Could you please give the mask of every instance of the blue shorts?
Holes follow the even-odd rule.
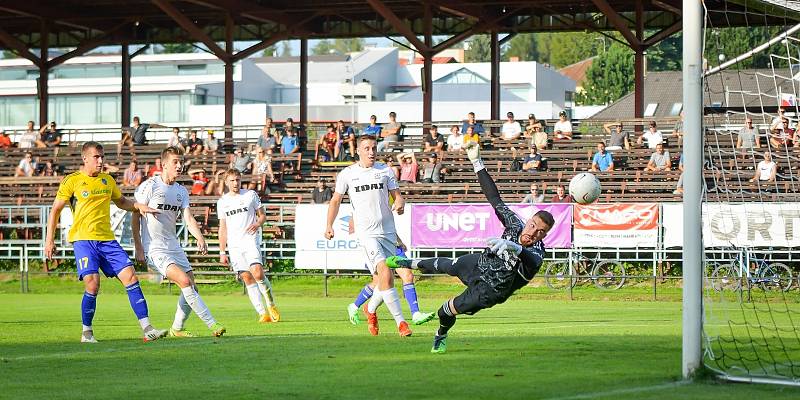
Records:
[[[106,277],[116,277],[119,272],[128,267],[133,265],[128,255],[116,240],[106,241],[82,240],[73,242],[74,253],[79,280],[83,280],[84,275],[97,274],[101,269]]]
[[[406,258],[406,255],[404,251],[401,247],[397,247],[396,250],[395,255],[398,256]]]

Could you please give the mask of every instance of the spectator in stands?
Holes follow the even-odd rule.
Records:
[[[148,177],[159,176],[160,176],[163,170],[161,163],[160,157],[156,157],[154,161],[154,165],[149,168],[147,173]]]
[[[751,117],[746,117],[745,121],[745,125],[739,130],[737,139],[737,143],[736,148],[744,150],[751,150],[756,148],[760,148],[760,142],[759,133],[757,128],[753,126],[753,122]]]
[[[40,176],[47,177],[51,177],[58,176],[58,169],[56,165],[54,165],[52,161],[49,160],[44,163],[43,167],[39,173]]]
[[[399,180],[400,178],[400,170],[398,166],[394,165],[394,161],[391,157],[387,157],[382,161],[393,171],[395,178],[395,179]]]
[[[476,120],[474,111],[467,114],[467,119],[462,124],[461,133],[466,135],[468,128],[472,128],[472,134],[482,135],[485,131],[485,130],[482,124]]]
[[[529,139],[531,144],[535,145],[539,149],[546,149],[548,145],[548,138],[547,134],[544,129],[543,121],[537,120],[534,114],[529,114],[527,123],[524,134],[525,138]]]
[[[284,132],[293,132],[296,138],[298,151],[302,151],[305,147],[307,145],[307,141],[305,129],[301,126],[295,125],[292,118],[287,118],[284,127]]]
[[[430,153],[422,167],[421,176],[421,183],[440,183],[443,181],[441,176],[447,172],[447,171],[439,160],[436,152]]]
[[[250,154],[245,154],[242,148],[235,148],[234,155],[228,168],[233,168],[239,170],[243,175],[252,171],[253,164],[249,155]]]
[[[452,125],[450,129],[450,135],[447,139],[447,151],[457,151],[461,150],[463,143],[464,136],[461,133],[457,125]]]
[[[573,201],[572,197],[566,193],[565,187],[562,185],[558,185],[556,189],[556,194],[551,198],[550,203],[572,203]]]
[[[216,154],[219,150],[220,145],[220,141],[216,138],[214,130],[207,130],[207,136],[203,144],[204,149],[203,152],[205,154]]]
[[[295,129],[291,125],[290,127],[287,119],[287,127],[285,130],[285,136],[281,138],[281,154],[292,154],[296,153],[300,151],[298,140]]]
[[[26,149],[36,147],[39,136],[39,133],[35,130],[33,121],[28,121],[26,131],[21,134],[18,139],[18,147],[22,149]]]
[[[770,131],[777,131],[783,128],[783,120],[787,118],[784,116],[785,110],[783,107],[779,107],[777,111],[778,111],[778,115],[773,119],[769,127]]]
[[[174,147],[179,148],[182,152],[186,152],[187,141],[180,137],[180,129],[177,127],[172,127],[172,134],[167,143],[167,147]]]
[[[137,160],[131,160],[127,169],[125,169],[123,176],[123,180],[122,187],[137,187],[142,181],[143,177],[143,173],[138,167]]]
[[[338,158],[340,148],[339,143],[338,136],[333,125],[328,125],[325,134],[319,137],[315,153],[315,159],[320,160],[320,149],[322,152],[322,161],[332,161]]]
[[[783,118],[781,127],[775,130],[770,130],[770,136],[769,140],[772,147],[778,149],[791,146],[791,140],[794,136],[795,130],[790,127],[790,122],[788,118]]]
[[[256,152],[256,156],[253,162],[253,171],[254,179],[263,189],[264,194],[268,194],[269,190],[267,185],[270,183],[276,183],[272,166],[272,150],[265,150],[257,147]]]
[[[795,126],[794,130],[794,134],[792,138],[791,138],[793,145],[794,149],[800,147],[800,121],[798,121],[798,122]]]
[[[55,121],[51,121],[50,124],[45,126],[40,129],[40,138],[37,142],[37,147],[55,147],[59,146],[62,140],[62,134],[61,130],[57,129]]]
[[[400,165],[400,182],[411,183],[417,183],[418,164],[414,152],[409,152],[407,153],[398,154],[397,159]]]
[[[277,131],[273,126],[273,122],[272,118],[267,117],[265,125],[262,129],[262,133],[259,137],[257,143],[257,147],[266,150],[272,150],[274,153],[277,149],[278,142],[280,141],[280,137]]]
[[[206,194],[206,190],[210,180],[206,175],[206,170],[201,168],[199,169],[194,169],[189,171],[189,175],[191,176],[193,182],[190,191],[190,195],[202,195]]]
[[[36,164],[33,160],[33,156],[31,152],[26,152],[23,157],[18,164],[15,173],[14,177],[28,177],[33,176],[36,169]]]
[[[132,138],[135,145],[146,145],[147,143],[146,133],[150,126],[149,124],[141,124],[139,116],[133,116],[133,123],[131,127],[132,134]]]
[[[538,149],[536,145],[531,145],[530,149],[530,153],[526,156],[523,162],[522,170],[530,172],[534,172],[542,170],[543,165],[542,158],[541,154],[538,153]]]
[[[554,128],[554,140],[571,140],[573,137],[573,131],[572,122],[567,119],[567,115],[566,111],[559,111],[559,121],[556,122]]]
[[[648,128],[637,140],[637,144],[643,145],[645,141],[648,148],[652,149],[656,149],[657,145],[664,142],[662,133],[657,128],[656,121],[650,121]]]
[[[604,172],[612,172],[614,169],[614,163],[612,154],[605,149],[605,143],[600,141],[597,145],[597,151],[594,155],[592,161],[591,168],[590,170],[595,172],[599,171]]]
[[[679,114],[679,119],[675,124],[672,132],[673,136],[677,138],[677,143],[682,143],[682,138],[684,133],[683,129],[683,125],[684,113],[682,110]]]
[[[204,149],[203,140],[199,138],[198,139],[197,130],[191,129],[189,138],[187,142],[187,153],[195,155],[198,155],[202,153]]]
[[[443,152],[445,143],[444,137],[438,133],[438,127],[432,124],[428,131],[423,137],[423,152],[436,152],[440,158],[443,156]]]
[[[351,126],[346,126],[343,120],[340,119],[337,123],[336,128],[336,132],[341,146],[340,155],[344,159],[346,155],[343,150],[347,149],[349,152],[349,160],[355,160],[356,136],[355,132]]]
[[[381,126],[377,124],[377,118],[375,115],[371,115],[369,125],[364,128],[364,134],[372,136],[376,138],[380,137],[382,128]]]
[[[311,204],[328,204],[332,197],[332,190],[327,186],[323,180],[318,180],[316,187],[312,191],[312,195]]]
[[[12,147],[12,143],[11,140],[9,136],[4,130],[0,129],[0,148],[8,148]]]
[[[648,163],[644,170],[646,172],[665,172],[671,170],[671,161],[669,152],[664,149],[663,143],[659,143],[656,147],[656,151],[652,153]]]
[[[396,121],[396,112],[389,112],[389,122],[383,126],[380,135],[383,140],[377,144],[377,152],[383,152],[387,143],[395,142],[399,141],[402,134],[402,130],[403,126]]]
[[[611,123],[604,124],[604,129],[606,133],[610,135],[609,141],[609,145],[606,150],[622,150],[623,148],[626,150],[630,150],[629,133],[623,130],[623,126],[622,122],[617,122]]]
[[[678,181],[676,187],[675,191],[673,191],[673,194],[682,194],[683,192],[683,187],[684,165],[684,155],[682,152],[681,155],[679,159],[678,168],[678,169],[681,173]]]
[[[506,140],[511,140],[519,138],[522,134],[522,130],[520,124],[514,118],[513,112],[508,112],[506,122],[502,125],[501,132],[501,137]]]
[[[770,183],[776,181],[776,177],[777,167],[776,163],[772,160],[771,153],[768,151],[764,153],[764,160],[760,161],[757,166],[754,177],[750,179],[750,182],[765,182]]]
[[[463,135],[462,146],[470,142],[474,142],[478,144],[480,147],[480,138],[479,134],[473,131],[474,127],[472,126],[468,126],[466,130],[466,133]]]
[[[532,204],[539,203],[544,203],[544,194],[540,193],[538,185],[534,183],[530,187],[530,192],[523,198],[522,203]]]

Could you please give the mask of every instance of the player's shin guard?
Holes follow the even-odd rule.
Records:
[[[91,328],[93,319],[95,314],[96,304],[96,294],[91,294],[85,291],[81,303],[82,319],[82,323],[84,327],[84,330],[91,330],[85,328]]]
[[[130,305],[137,317],[143,330],[144,329],[151,325],[150,324],[148,316],[149,316],[147,303],[142,292],[139,282],[137,282],[125,287],[129,300]]]
[[[275,304],[272,292],[272,288],[271,283],[265,275],[262,280],[257,282],[258,288],[265,299],[268,307],[273,307]]]
[[[181,289],[184,297],[191,308],[204,323],[210,328],[216,323],[216,321],[198,293],[197,293],[193,287],[189,286]]]
[[[367,306],[367,311],[370,313],[375,313],[378,307],[383,303],[384,299],[380,291],[376,288],[373,296],[371,297]]]
[[[449,305],[449,299],[439,308],[437,313],[439,317],[440,325],[436,335],[442,336],[446,336],[449,330],[456,322],[456,317],[451,311]]]
[[[353,304],[355,304],[358,309],[367,301],[373,296],[373,288],[367,283],[362,289]]]
[[[414,283],[403,284],[403,290],[404,296],[409,306],[409,308],[412,314],[417,313],[420,311],[418,303],[417,295]]]
[[[177,308],[175,316],[172,327],[174,330],[179,331],[183,330],[186,321],[190,315],[192,311],[192,309],[184,297],[182,292],[178,299]]]
[[[259,315],[263,315],[266,313],[266,309],[262,299],[262,295],[257,284],[247,285],[246,288],[250,301]]]
[[[386,305],[398,325],[404,321],[399,297],[396,289],[393,287],[387,290],[379,292],[383,298]]]

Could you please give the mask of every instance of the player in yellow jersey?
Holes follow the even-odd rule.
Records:
[[[150,324],[147,304],[134,271],[133,264],[127,254],[116,240],[111,229],[110,202],[113,201],[119,208],[129,211],[143,213],[156,213],[157,211],[145,205],[134,202],[123,197],[113,178],[109,175],[102,172],[104,157],[103,145],[96,142],[85,142],[81,152],[83,164],[80,170],[66,176],[61,183],[52,207],[48,222],[45,249],[46,258],[51,259],[56,249],[54,235],[61,212],[65,206],[69,205],[73,213],[73,224],[69,232],[68,239],[73,245],[79,280],[84,282],[85,291],[81,306],[83,324],[81,342],[96,343],[93,332],[92,324],[100,282],[99,277],[100,269],[108,277],[117,277],[125,287],[129,298],[130,304],[138,319],[143,332],[145,342],[156,340],[165,336],[168,331],[156,329]]]

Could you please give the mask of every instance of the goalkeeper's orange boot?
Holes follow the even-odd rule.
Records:
[[[412,336],[412,332],[407,322],[406,321],[402,321],[398,326],[398,331],[400,336],[403,337],[408,337]]]
[[[378,320],[377,313],[369,313],[367,304],[365,304],[363,308],[368,320],[368,328],[370,333],[374,336],[378,336],[379,332]]]

